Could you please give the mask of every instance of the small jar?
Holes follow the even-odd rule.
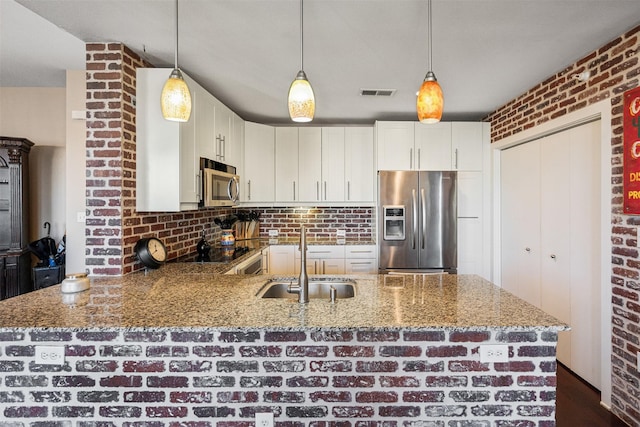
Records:
[[[224,246],[231,246],[235,244],[235,238],[232,229],[226,229],[222,231],[221,241],[220,244]]]
[[[90,288],[90,281],[86,273],[71,273],[71,274],[65,274],[65,278],[62,282],[61,287],[61,293],[74,293],[83,291]]]

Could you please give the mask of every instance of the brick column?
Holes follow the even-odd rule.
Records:
[[[132,249],[124,250],[122,225],[126,218],[132,216],[135,204],[135,76],[137,67],[146,65],[137,55],[120,43],[90,43],[86,45],[87,59],[87,112],[86,169],[87,173],[86,192],[87,217],[86,228],[87,247],[86,264],[91,275],[119,275],[123,273],[123,256]]]

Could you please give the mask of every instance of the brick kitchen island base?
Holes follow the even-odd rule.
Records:
[[[256,412],[272,412],[279,426],[416,426],[453,427],[476,426],[555,426],[555,409],[557,332],[566,326],[478,277],[446,276],[419,286],[405,282],[402,288],[386,288],[380,276],[357,276],[358,297],[332,305],[315,300],[305,307],[288,301],[257,302],[250,316],[242,298],[227,308],[211,306],[205,293],[195,293],[192,299],[183,300],[179,293],[170,299],[192,316],[172,319],[177,326],[132,325],[154,317],[146,304],[162,305],[167,285],[180,287],[165,276],[152,278],[140,276],[135,284],[123,279],[118,287],[95,281],[84,303],[61,309],[51,327],[36,325],[18,327],[6,317],[20,302],[27,307],[35,300],[1,304],[0,355],[0,426],[44,425],[61,426],[253,426]],[[264,278],[245,279],[209,277],[209,287],[220,287],[232,299],[237,296],[228,285],[254,295]],[[509,349],[508,363],[481,363],[478,349],[485,344],[506,344]],[[36,364],[35,355],[38,346],[64,346],[64,365]],[[474,323],[474,305],[485,314],[490,306],[493,318],[478,319],[484,326]],[[55,298],[55,290],[47,289],[34,293],[43,298]],[[133,323],[129,310],[137,310],[142,317]],[[270,318],[269,308],[277,310],[279,321]],[[198,289],[197,279],[186,281]],[[173,309],[166,305],[165,314],[171,315]],[[230,326],[220,325],[226,317]],[[456,302],[445,303],[455,295]],[[102,325],[90,327],[88,321]]]

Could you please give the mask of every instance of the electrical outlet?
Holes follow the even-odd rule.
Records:
[[[275,229],[272,229],[268,231],[269,238],[270,237],[278,237],[279,231]]]
[[[77,222],[80,223],[85,223],[86,221],[86,212],[84,211],[78,211],[77,214]]]
[[[255,426],[258,427],[273,427],[274,425],[274,420],[273,413],[269,412],[256,412],[255,415]]]
[[[508,345],[480,345],[480,359],[481,363],[500,362],[508,362],[509,352]]]
[[[341,238],[345,238],[346,236],[346,230],[344,229],[340,229],[336,230],[336,237]]]
[[[35,351],[35,361],[37,364],[56,365],[64,365],[65,351],[65,346],[36,346]]]

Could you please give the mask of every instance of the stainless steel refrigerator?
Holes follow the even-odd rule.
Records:
[[[382,273],[393,271],[420,272],[441,271],[456,273],[457,265],[457,176],[455,171],[378,171],[379,268]]]

